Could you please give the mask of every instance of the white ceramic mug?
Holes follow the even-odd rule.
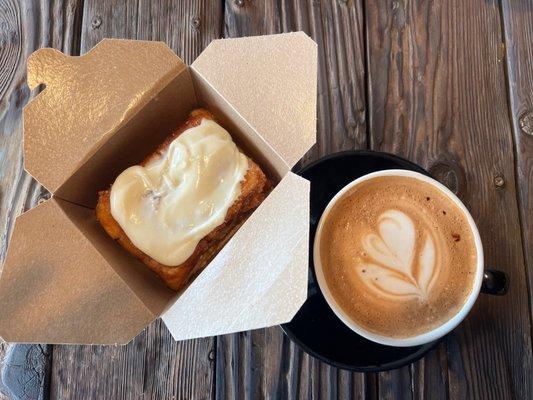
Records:
[[[475,302],[481,290],[483,282],[485,292],[493,294],[504,294],[507,290],[507,276],[500,271],[484,270],[484,262],[482,245],[477,227],[470,213],[456,195],[439,182],[427,176],[414,171],[394,169],[375,172],[363,176],[351,182],[342,189],[332,198],[322,214],[316,231],[313,249],[313,256],[316,275],[321,291],[332,310],[346,325],[358,334],[372,341],[385,345],[403,347],[421,345],[439,339],[451,331],[465,318]],[[444,323],[428,332],[407,338],[396,338],[380,335],[369,331],[361,326],[342,310],[329,289],[324,276],[320,252],[320,241],[324,223],[335,204],[343,197],[345,193],[356,187],[364,181],[383,176],[389,177],[393,176],[414,178],[430,184],[439,190],[464,212],[473,235],[476,248],[477,262],[475,275],[472,290],[461,309]]]

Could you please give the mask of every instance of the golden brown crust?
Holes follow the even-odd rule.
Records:
[[[269,187],[266,176],[258,165],[253,160],[249,159],[249,167],[241,184],[241,194],[228,210],[224,223],[212,231],[200,241],[192,255],[183,263],[177,266],[167,266],[159,263],[144,253],[134,245],[111,214],[110,199],[110,190],[99,192],[99,197],[96,209],[96,217],[106,232],[124,248],[160,276],[169,287],[175,290],[180,290],[195,276],[202,270],[222,247],[243,222],[248,214],[262,202],[268,193]],[[199,125],[203,118],[215,120],[214,116],[208,111],[204,109],[198,109],[191,112],[187,120],[170,135],[165,140],[153,153],[149,155],[141,162],[142,166],[146,165],[150,160],[161,155],[166,150],[173,140],[186,130]]]

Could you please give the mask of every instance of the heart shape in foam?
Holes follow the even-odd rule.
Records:
[[[378,234],[371,233],[362,237],[362,246],[371,262],[362,263],[355,268],[359,277],[367,287],[380,296],[394,300],[411,298],[415,297],[423,301],[427,300],[430,290],[439,270],[437,260],[434,239],[428,231],[423,231],[421,237],[423,241],[422,246],[417,246],[417,236],[413,220],[402,211],[391,209],[382,213],[378,219]]]

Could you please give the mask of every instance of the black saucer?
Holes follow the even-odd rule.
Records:
[[[348,183],[366,174],[376,171],[388,169],[408,169],[428,175],[422,168],[404,159],[388,154],[369,151],[349,151],[334,154],[323,158],[295,172],[311,182],[309,275],[308,298],[291,322],[281,326],[287,336],[309,354],[336,367],[362,372],[374,372],[394,369],[411,363],[419,359],[436,345],[437,341],[422,346],[408,347],[389,347],[372,342],[351,331],[330,309],[319,288],[315,275],[312,256],[312,246],[317,225],[323,211],[332,197]]]

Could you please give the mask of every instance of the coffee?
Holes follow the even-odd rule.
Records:
[[[412,337],[432,330],[452,318],[462,307],[473,289],[477,261],[476,244],[466,215],[450,198],[433,185],[415,178],[402,176],[380,176],[360,183],[343,195],[333,207],[324,222],[320,242],[320,256],[325,280],[332,295],[344,312],[361,327],[373,333],[394,338]]]

